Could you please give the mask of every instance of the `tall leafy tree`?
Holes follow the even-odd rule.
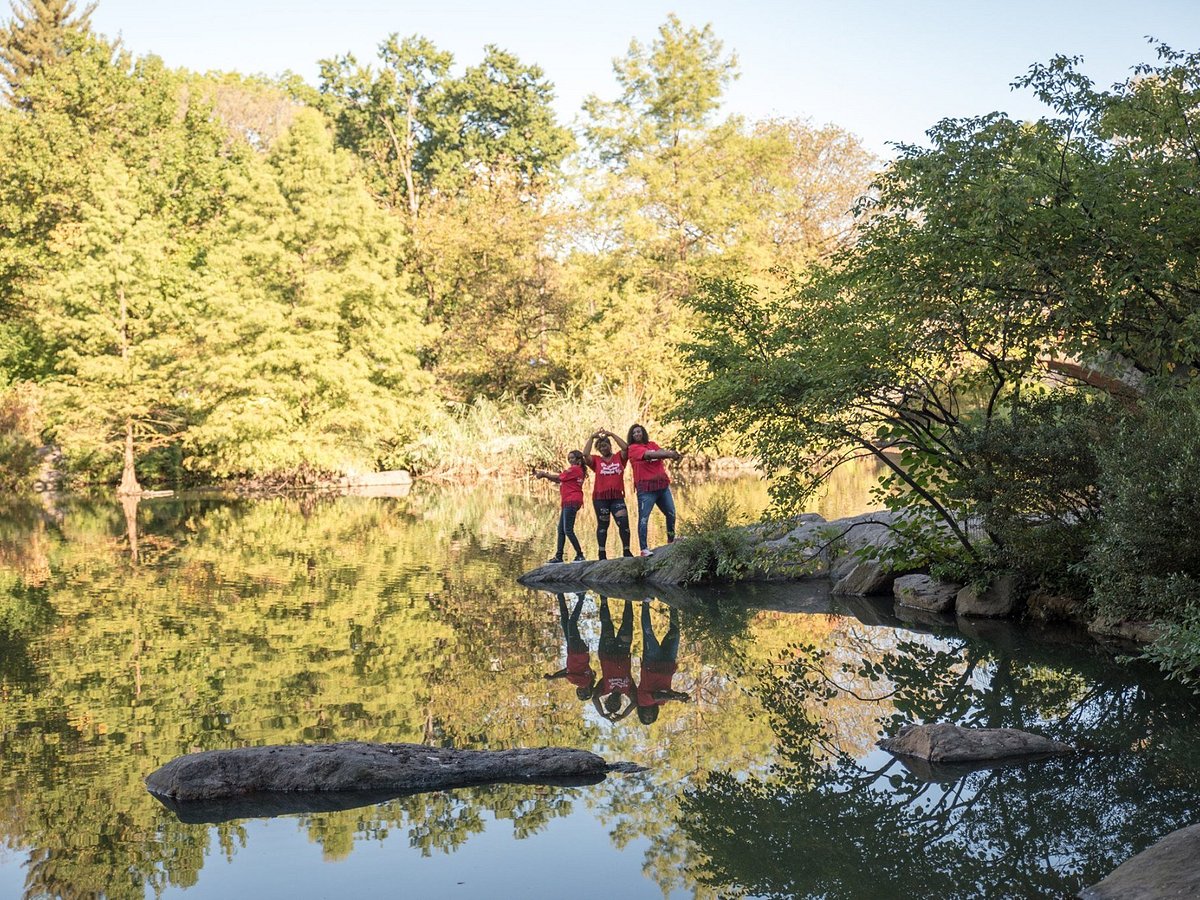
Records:
[[[593,246],[577,240],[572,265],[579,279],[603,287],[590,293],[595,312],[588,364],[591,370],[621,375],[659,397],[672,395],[685,377],[676,344],[687,339],[696,317],[681,302],[702,278],[741,274],[758,281],[775,267],[802,268],[835,249],[844,233],[852,200],[866,187],[871,160],[852,137],[831,129],[814,129],[802,122],[767,122],[751,127],[736,117],[719,119],[721,95],[736,75],[736,62],[708,26],[693,29],[671,15],[648,46],[634,40],[626,55],[613,63],[620,94],[613,102],[589,97],[585,133],[591,158],[583,190],[588,208],[582,217]]]
[[[396,221],[377,207],[357,175],[350,155],[335,149],[322,116],[311,110],[302,113],[266,157],[251,157],[230,182],[231,210],[218,227],[208,259],[210,272],[205,359],[194,377],[206,418],[192,433],[193,467],[218,476],[293,474],[312,468],[325,471],[370,470],[396,461],[406,437],[411,437],[429,382],[418,360],[427,339],[421,309],[397,267],[404,243]]]
[[[168,223],[149,208],[137,176],[114,158],[95,176],[91,199],[82,204],[80,221],[59,228],[51,248],[56,262],[41,290],[45,295],[38,312],[44,329],[59,346],[57,376],[48,387],[58,440],[78,453],[103,458],[118,455],[122,461],[119,494],[135,494],[141,491],[134,467],[139,454],[177,440],[187,421],[185,393],[180,390],[180,364],[189,356],[187,335],[193,322],[187,303],[194,290],[188,258],[171,236]]]
[[[23,85],[26,80],[61,56],[67,50],[68,36],[86,34],[90,27],[90,18],[96,6],[95,1],[78,10],[76,0],[11,0],[10,5],[12,18],[0,28],[0,76],[6,84],[4,95],[9,104],[23,105],[27,102],[23,92]]]
[[[95,37],[68,38],[71,52],[31,75],[23,84],[27,104],[0,117],[0,138],[9,175],[0,188],[0,265],[4,304],[14,312],[6,327],[20,338],[24,359],[14,372],[20,377],[38,377],[51,382],[50,426],[73,461],[106,478],[121,459],[123,491],[139,489],[133,466],[146,450],[174,441],[185,424],[183,394],[174,380],[195,310],[188,284],[200,254],[203,227],[219,207],[216,177],[226,163],[227,138],[203,102],[182,92],[182,79],[153,58],[136,61]]]
[[[391,208],[404,210],[411,219],[417,217],[430,185],[430,167],[437,143],[446,129],[441,123],[445,116],[445,92],[453,57],[425,38],[415,35],[403,38],[393,33],[378,47],[379,68],[361,65],[352,54],[324,60],[320,64],[320,102],[334,120],[339,144],[362,158],[373,192]]]
[[[374,194],[403,218],[409,239],[404,264],[440,337],[431,345],[428,360],[454,397],[467,400],[480,392],[532,393],[538,385],[563,378],[567,368],[562,339],[569,309],[548,244],[556,218],[546,207],[561,162],[574,145],[569,131],[557,124],[551,105],[553,91],[542,70],[497,47],[486,46],[483,60],[457,77],[451,74],[452,57],[424,38],[391,36],[380,46],[378,67],[362,66],[351,55],[323,62],[321,92],[335,124],[339,142],[361,158]]]

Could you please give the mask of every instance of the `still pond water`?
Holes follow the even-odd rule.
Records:
[[[144,501],[132,521],[113,503],[72,501],[51,513],[35,505],[9,504],[0,517],[0,897],[710,897],[1067,897],[1178,826],[1194,823],[1200,792],[1200,712],[1193,700],[1140,665],[1121,663],[1084,641],[978,622],[968,635],[936,622],[900,622],[889,603],[835,601],[799,587],[602,598],[590,593],[557,596],[521,588],[514,578],[548,556],[557,500],[550,490],[519,485],[466,491],[418,485],[405,497]],[[491,748],[546,745],[582,747],[648,768],[584,787],[497,786],[403,797],[367,807],[266,816],[232,808],[210,822],[184,821],[145,792],[143,776],[179,754],[200,749],[350,739]],[[971,773],[912,772],[873,745],[903,723],[936,720],[1035,729],[1081,748],[1072,759]],[[657,686],[656,718],[626,702],[616,715],[580,697],[570,679],[548,678],[566,665],[562,608],[576,623],[594,670],[604,608],[618,629],[628,614],[633,680]],[[682,518],[715,490],[732,490],[751,512],[766,503],[761,483],[679,487]],[[819,507],[829,517],[856,512],[866,494],[851,479]],[[677,671],[664,659],[678,636]]]

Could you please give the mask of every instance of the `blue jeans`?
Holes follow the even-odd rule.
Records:
[[[565,541],[569,540],[577,556],[582,556],[582,549],[574,530],[574,524],[580,507],[562,507],[558,523],[557,534],[556,558],[562,560]]]
[[[673,542],[675,538],[676,511],[670,486],[657,491],[645,492],[639,492],[637,496],[638,504],[638,536],[640,548],[644,550],[648,549],[648,540],[647,536],[649,519],[652,511],[656,506],[665,514],[667,542]]]

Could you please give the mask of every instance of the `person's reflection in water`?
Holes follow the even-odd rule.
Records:
[[[634,697],[636,689],[633,681],[631,657],[633,630],[633,614],[632,601],[626,599],[619,630],[615,630],[606,597],[600,596],[601,633],[598,650],[601,669],[601,681],[593,696],[593,702],[598,712],[607,719],[615,722],[627,716],[637,706]],[[623,706],[624,698],[628,698],[628,705]]]
[[[585,701],[591,698],[595,681],[595,674],[590,661],[591,651],[579,632],[578,622],[584,603],[585,594],[579,593],[573,609],[568,613],[566,596],[562,593],[557,593],[561,624],[566,642],[566,666],[553,674],[543,675],[547,680],[565,677],[568,682],[575,685],[577,698]]]
[[[680,638],[679,611],[674,607],[669,607],[669,627],[661,643],[656,639],[650,613],[650,604],[644,601],[641,603],[642,655],[639,679],[636,695],[638,717],[641,722],[648,725],[658,718],[660,705],[671,700],[690,701],[690,695],[684,692],[673,690],[671,686],[673,677],[678,668],[677,659]]]

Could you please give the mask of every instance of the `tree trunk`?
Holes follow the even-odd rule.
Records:
[[[136,478],[132,420],[127,420],[125,427],[124,461],[122,477],[117,492],[119,496],[125,496],[140,495],[143,491]]]

